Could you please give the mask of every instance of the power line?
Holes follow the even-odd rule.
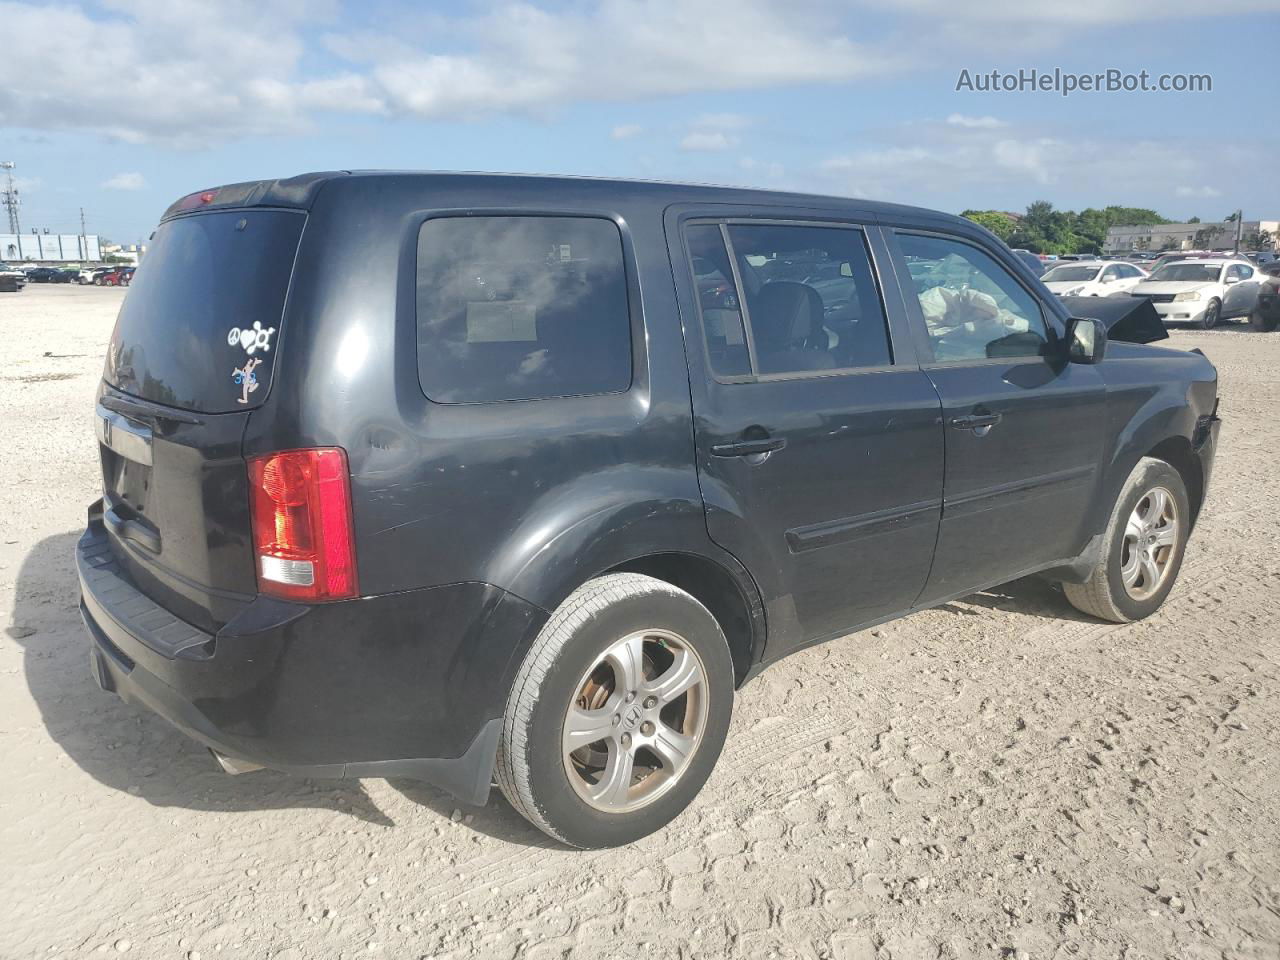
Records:
[[[16,164],[12,161],[0,161],[0,168],[5,170],[8,184],[3,192],[3,205],[7,208],[10,232],[16,234],[21,233],[19,213],[20,197],[17,189],[14,184],[13,171]]]

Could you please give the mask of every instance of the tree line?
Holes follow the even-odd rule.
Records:
[[[1079,212],[1054,209],[1051,202],[1040,200],[1029,204],[1024,215],[1019,218],[1002,211],[965,209],[961,215],[990,230],[1012,247],[1048,254],[1098,254],[1105,251],[1107,228],[1118,225],[1156,225],[1174,222],[1149,209],[1112,205],[1101,209],[1087,208]],[[1194,242],[1197,247],[1210,248],[1232,239],[1227,230],[1215,224],[1197,231]],[[1255,249],[1269,244],[1272,238],[1264,232],[1243,237],[1243,249]],[[1192,217],[1188,223],[1200,223],[1199,217]],[[1225,221],[1233,221],[1236,215],[1232,213]]]

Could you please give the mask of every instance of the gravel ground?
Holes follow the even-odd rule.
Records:
[[[232,778],[218,772],[205,751],[154,717],[98,691],[89,678],[71,552],[99,483],[89,410],[120,290],[31,286],[21,295],[0,295],[0,409],[8,438],[0,506],[0,764],[0,958],[75,957],[118,952],[153,958],[558,957],[1039,958],[1275,958],[1280,955],[1280,569],[1276,453],[1280,432],[1280,336],[1228,330],[1174,334],[1172,347],[1201,347],[1220,368],[1224,423],[1216,475],[1178,585],[1162,612],[1142,623],[1120,627],[1083,618],[1049,585],[1025,580],[792,656],[742,691],[725,754],[701,798],[669,828],[624,850],[580,854],[555,847],[495,795],[485,809],[461,809],[445,795],[411,781],[313,782],[265,772]]]

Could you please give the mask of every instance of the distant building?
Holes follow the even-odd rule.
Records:
[[[1233,250],[1235,242],[1237,224],[1231,221],[1208,223],[1177,223],[1153,225],[1119,225],[1108,228],[1106,240],[1106,253],[1121,254],[1136,251],[1175,251],[1199,249],[1216,250]],[[1241,250],[1254,248],[1249,239],[1263,232],[1270,235],[1270,241],[1263,245],[1263,249],[1280,250],[1280,221],[1273,220],[1243,221]]]
[[[122,261],[127,261],[137,265],[145,254],[147,248],[145,244],[107,244],[102,247],[103,256],[111,256]]]
[[[56,263],[79,262],[95,262],[101,260],[102,253],[97,235],[32,234],[0,234],[0,262],[41,262]]]

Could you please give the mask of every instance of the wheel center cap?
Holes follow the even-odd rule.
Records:
[[[643,713],[639,705],[634,704],[624,712],[622,722],[624,727],[629,730],[637,726],[641,721]]]

